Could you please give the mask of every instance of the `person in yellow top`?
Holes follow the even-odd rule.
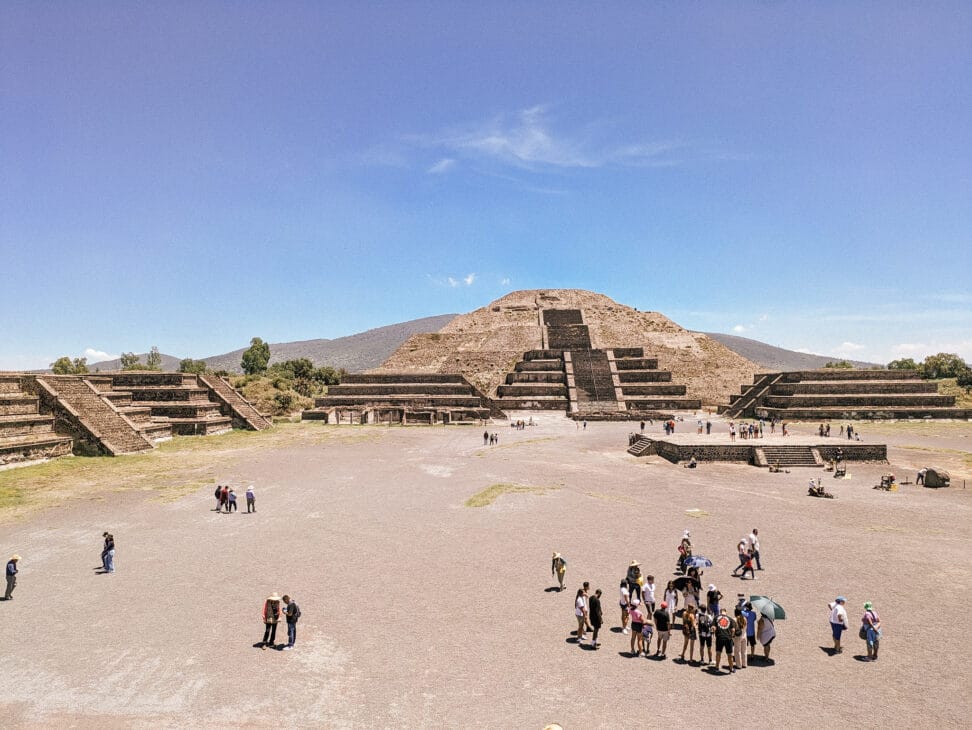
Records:
[[[563,591],[565,587],[565,583],[566,561],[558,551],[553,553],[551,568],[551,573],[556,576],[559,586],[558,590]]]

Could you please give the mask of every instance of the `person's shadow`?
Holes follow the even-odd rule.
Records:
[[[829,656],[835,656],[838,652],[832,647],[820,646],[819,648],[825,653]]]
[[[557,592],[561,592],[559,588],[560,587],[552,586],[544,589],[544,592],[548,593]]]

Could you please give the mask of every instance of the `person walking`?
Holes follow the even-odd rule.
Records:
[[[245,494],[247,507],[247,513],[255,512],[255,497],[254,488],[251,484],[247,489]]]
[[[12,593],[17,583],[17,576],[19,572],[18,567],[18,563],[21,558],[18,554],[13,554],[6,565],[5,575],[6,579],[6,587],[4,596],[4,600],[8,601],[13,599]]]
[[[233,512],[237,511],[237,497],[234,490],[230,488],[228,495],[228,506],[227,508],[228,512]]]
[[[762,571],[760,559],[760,546],[758,536],[758,528],[754,528],[748,537],[749,545],[752,556],[755,561],[757,570]]]
[[[285,607],[285,614],[288,636],[288,642],[283,650],[293,650],[296,639],[296,627],[301,614],[300,608],[297,604],[289,595],[285,594],[282,598]]]
[[[114,539],[112,534],[106,532],[103,534],[104,540],[104,545],[102,555],[103,568],[105,573],[114,573],[114,567],[115,545]]]
[[[601,589],[596,589],[594,595],[589,599],[588,612],[589,621],[592,628],[591,645],[593,649],[599,649],[598,634],[603,622],[602,608],[600,599],[602,594]]]
[[[748,546],[747,539],[743,538],[737,544],[737,552],[740,564],[733,569],[732,574],[735,577],[741,569],[745,572],[745,567],[748,557]]]
[[[551,572],[552,576],[555,576],[558,582],[558,592],[563,591],[565,587],[565,583],[566,561],[559,552],[554,552],[553,554],[551,566]]]
[[[865,612],[862,617],[861,636],[866,642],[867,648],[867,661],[877,661],[881,634],[881,622],[877,613],[873,608],[873,604],[870,600],[864,603]]]
[[[746,556],[746,560],[741,577],[742,580],[745,580],[747,572],[750,573],[751,579],[755,581],[755,572],[753,562],[753,555],[751,549]]]
[[[746,643],[746,621],[741,607],[737,606],[734,612],[734,618],[733,620],[735,625],[733,633],[734,663],[737,668],[747,668]]]
[[[834,644],[833,649],[833,654],[837,654],[842,653],[841,640],[842,633],[846,630],[848,620],[845,606],[846,600],[844,596],[837,596],[834,602],[829,604],[830,612],[829,618],[832,630],[832,636]]]
[[[275,644],[275,637],[280,615],[280,607],[281,597],[275,591],[266,600],[263,608],[262,615],[265,626],[265,630],[261,646],[263,650]]]
[[[578,643],[582,642],[584,638],[585,630],[587,623],[587,602],[583,587],[579,588],[575,598],[575,616],[577,620],[576,638]]]
[[[680,658],[684,663],[686,648],[689,648],[689,663],[694,662],[694,650],[697,637],[696,614],[695,606],[690,604],[686,606],[682,619],[683,646],[681,652]]]

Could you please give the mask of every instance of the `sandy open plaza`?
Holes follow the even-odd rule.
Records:
[[[891,464],[849,464],[850,479],[836,480],[817,468],[776,475],[744,464],[704,464],[692,471],[655,457],[635,458],[624,452],[631,423],[590,423],[585,430],[560,415],[531,414],[536,424],[521,431],[494,422],[500,444],[483,447],[482,427],[404,427],[285,424],[268,432],[176,440],[145,456],[71,460],[0,473],[0,488],[42,489],[43,502],[8,506],[0,523],[0,547],[23,556],[15,600],[0,604],[4,680],[0,685],[0,727],[541,727],[554,721],[566,728],[706,724],[779,727],[959,727],[968,721],[969,642],[964,627],[972,564],[970,549],[969,423],[859,424],[865,439],[888,443]],[[786,608],[771,658],[731,675],[677,662],[682,635],[675,631],[665,661],[628,656],[628,637],[619,634],[618,585],[630,560],[638,559],[661,587],[672,574],[676,543],[688,528],[697,552],[714,560],[702,581],[716,583],[730,605],[738,592],[769,595]],[[291,594],[302,609],[295,651],[261,651],[263,599],[274,591]],[[584,579],[604,590],[602,648],[595,652],[572,641],[574,592]],[[953,487],[937,490],[905,485],[893,493],[871,489],[888,470],[910,480],[925,461],[951,469]],[[857,629],[864,600],[873,600],[885,626],[880,662],[865,663]],[[755,526],[760,530],[763,571],[745,583],[732,577],[736,542]],[[217,514],[213,484],[256,487],[257,513]],[[851,626],[843,654],[831,657],[827,602],[845,594]],[[95,574],[104,530],[114,532],[118,550],[114,575]],[[556,550],[568,560],[567,591],[551,592],[550,557]],[[808,478],[820,476],[839,499],[821,500],[805,496]],[[794,427],[795,436],[810,436],[810,424]],[[466,506],[478,494],[485,506]]]

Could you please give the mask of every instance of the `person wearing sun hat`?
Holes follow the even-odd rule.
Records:
[[[261,648],[265,650],[268,646],[273,646],[275,643],[275,636],[280,614],[280,603],[282,599],[280,595],[275,591],[266,599],[263,610],[262,615],[265,626],[265,632],[261,644]]]
[[[841,642],[841,637],[842,633],[847,627],[847,623],[848,619],[845,607],[846,598],[842,596],[837,596],[834,602],[829,605],[831,609],[830,622],[832,629],[832,635],[834,643],[833,652],[835,654],[842,653]]]
[[[640,601],[642,600],[642,592],[641,587],[643,581],[639,580],[641,578],[640,563],[636,560],[632,560],[627,570],[626,577],[631,597],[636,598]]]
[[[6,577],[6,586],[4,600],[12,600],[12,593],[16,585],[17,581],[18,568],[17,564],[21,558],[18,554],[13,554],[6,565],[5,575]]]

